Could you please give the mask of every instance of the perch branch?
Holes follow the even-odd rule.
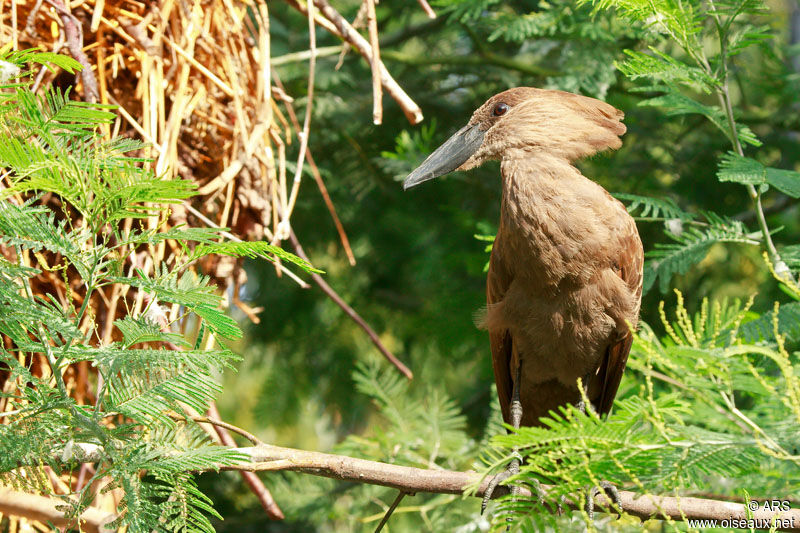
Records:
[[[418,493],[463,494],[468,487],[478,486],[472,496],[482,497],[491,478],[476,472],[462,472],[416,468],[332,454],[294,449],[262,444],[262,445],[233,449],[249,459],[245,462],[232,466],[221,466],[220,469],[256,472],[263,471],[295,471],[345,481],[384,486],[408,493]],[[691,520],[748,520],[748,512],[744,504],[704,498],[643,495],[630,491],[619,490],[623,512],[643,520],[668,518],[676,521]],[[791,509],[787,511],[767,511],[762,507],[752,513],[752,518],[766,524],[774,518],[779,520],[778,530],[800,533],[800,509]],[[102,447],[90,444],[75,444],[72,448],[73,458],[64,456],[58,449],[52,458],[57,461],[70,460],[81,462],[98,462],[104,460]],[[604,495],[597,495],[596,504],[610,510],[610,503]],[[498,487],[493,496],[507,493],[507,487]],[[530,491],[523,487],[521,493],[522,497],[532,497]],[[542,489],[546,491],[552,487],[542,484]],[[573,508],[578,506],[573,502],[566,502]]]

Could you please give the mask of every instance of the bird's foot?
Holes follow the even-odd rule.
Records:
[[[594,498],[603,491],[606,496],[614,505],[620,517],[621,517],[622,503],[619,492],[616,486],[610,482],[606,481],[601,481],[598,486],[593,487],[586,493],[586,497],[584,509],[586,512],[590,520],[594,520],[594,515],[595,503]]]
[[[481,514],[483,514],[497,486],[511,477],[519,474],[521,460],[521,456],[516,452],[514,452],[514,457],[509,465],[507,469],[497,474],[490,480],[484,493],[481,508]],[[510,490],[512,497],[516,497],[519,493],[520,489],[518,485],[511,485]],[[541,489],[537,486],[537,492],[541,495]]]
[[[581,399],[576,405],[577,410],[581,412],[582,414],[586,415],[587,413],[586,409],[586,405],[583,399]]]

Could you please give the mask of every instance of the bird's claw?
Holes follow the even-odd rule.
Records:
[[[614,505],[618,512],[618,516],[621,517],[622,501],[618,490],[616,486],[610,482],[606,481],[601,481],[598,486],[593,487],[587,492],[586,497],[585,506],[584,508],[590,520],[594,520],[594,512],[595,506],[594,497],[603,492],[606,496]]]
[[[481,514],[483,514],[494,492],[498,485],[513,475],[509,468],[492,477],[484,493],[481,505]]]

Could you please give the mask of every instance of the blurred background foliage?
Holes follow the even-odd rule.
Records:
[[[383,125],[372,125],[369,65],[352,51],[340,56],[337,39],[318,30],[318,61],[310,145],[351,241],[358,265],[350,267],[319,195],[301,194],[292,225],[314,264],[325,271],[327,281],[379,332],[384,343],[414,370],[414,380],[407,384],[386,364],[359,328],[317,289],[304,291],[276,276],[269,263],[251,262],[243,297],[264,308],[262,324],[250,326],[238,349],[243,356],[238,373],[227,375],[219,406],[224,418],[273,444],[462,470],[472,468],[487,437],[500,432],[487,335],[473,325],[473,315],[484,303],[486,244],[473,236],[495,233],[500,204],[499,166],[492,164],[404,193],[399,181],[434,148],[468,120],[473,110],[494,93],[516,85],[558,88],[598,97],[625,111],[628,130],[621,150],[579,163],[582,170],[610,191],[670,199],[687,212],[711,211],[742,221],[752,232],[758,226],[745,188],[715,179],[719,159],[731,143],[700,115],[669,116],[661,108],[637,105],[653,96],[616,71],[624,49],[646,49],[645,43],[676,54],[675,46],[653,34],[647,24],[633,24],[607,9],[593,14],[592,6],[566,1],[441,0],[433,4],[439,18],[430,21],[414,1],[384,0],[376,6],[383,59],[394,76],[422,108],[427,119],[419,126],[411,127],[398,107],[386,97]],[[764,144],[758,158],[774,168],[797,169],[800,158],[799,4],[796,0],[769,1],[769,11],[756,18],[774,36],[736,56],[730,78],[738,121],[749,126]],[[288,517],[284,523],[268,523],[268,531],[372,531],[397,492],[294,474],[262,476]],[[714,244],[701,262],[669,283],[683,292],[689,312],[698,311],[702,298],[756,298],[752,309],[764,312],[786,298],[772,278],[758,247],[739,244]],[[449,496],[408,496],[390,522],[388,531],[469,531],[488,528],[476,501]],[[269,2],[271,43],[275,69],[302,113],[307,85],[307,61],[295,61],[292,54],[308,49],[306,18],[282,2]],[[264,531],[264,518],[257,501],[235,475],[205,475],[200,482],[226,520],[217,524],[218,531]],[[764,207],[778,243],[796,244],[800,230],[797,201],[772,189],[764,195]],[[663,222],[638,222],[646,251],[666,241]],[[642,320],[658,324],[658,301],[665,298],[657,284],[643,297]],[[621,399],[636,388],[641,375],[629,371],[620,390]],[[352,21],[361,2],[339,1],[335,7]]]

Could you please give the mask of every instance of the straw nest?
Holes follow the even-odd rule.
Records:
[[[36,88],[74,85],[73,98],[118,105],[118,119],[103,133],[136,137],[150,144],[145,151],[157,173],[194,180],[201,194],[170,211],[168,223],[228,227],[233,236],[247,241],[266,240],[278,245],[292,238],[291,218],[307,172],[323,196],[351,264],[355,262],[346,237],[306,143],[310,129],[316,49],[313,32],[309,32],[309,49],[303,53],[310,63],[308,92],[303,116],[296,116],[291,95],[287,95],[271,67],[268,4],[233,0],[174,1],[94,0],[14,0],[0,3],[0,43],[11,43],[14,49],[36,48],[70,55],[85,66],[78,76],[41,70],[36,79]],[[422,120],[421,111],[393,79],[380,60],[373,0],[365,0],[360,18],[369,37],[364,37],[325,0],[314,0],[310,15],[308,3],[286,0],[289,5],[306,15],[309,27],[317,25],[337,36],[369,62],[372,73],[375,123],[381,122],[383,90],[399,104],[412,124]],[[117,337],[112,321],[126,309],[141,312],[147,295],[116,290],[93,301],[95,327],[97,343],[109,343]],[[238,288],[247,280],[239,260],[219,256],[199,265],[249,318],[257,323],[258,311],[237,300]],[[44,514],[51,502],[26,499],[42,497],[4,492],[0,500],[22,499],[10,516],[12,532],[25,523],[46,532],[45,521],[58,522],[58,513]],[[35,280],[37,292],[54,294],[64,303],[81,306],[81,290],[70,290],[71,281],[46,270]],[[88,363],[79,363],[67,369],[64,379],[79,404],[95,402]],[[105,515],[116,510],[121,494],[116,490],[97,493],[92,517],[85,515],[85,528],[95,531]],[[69,495],[92,475],[88,464],[73,476],[57,476],[45,466],[51,491]],[[179,251],[167,242],[155,249],[155,257],[132,253],[128,264],[147,270]],[[37,375],[47,374],[47,365],[35,360],[25,361]],[[292,173],[287,170],[287,153],[297,153],[296,164]],[[277,507],[261,498],[271,517],[280,517]],[[292,274],[278,262],[277,275]],[[429,15],[434,16],[425,0],[418,0]],[[12,383],[0,376],[6,393]],[[150,220],[151,228],[164,221]],[[5,400],[0,400],[0,411],[4,411]]]

